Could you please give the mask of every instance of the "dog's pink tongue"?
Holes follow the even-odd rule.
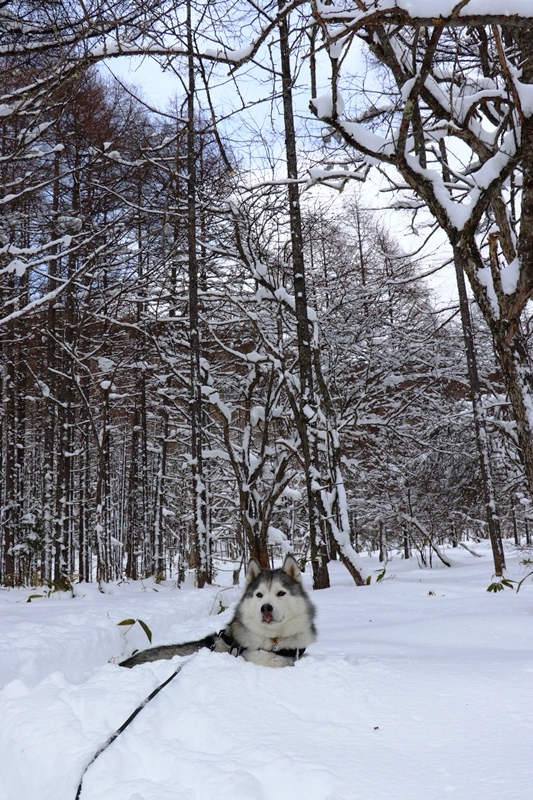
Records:
[[[272,612],[268,611],[264,611],[263,610],[262,615],[263,622],[268,623],[269,623],[273,620]]]

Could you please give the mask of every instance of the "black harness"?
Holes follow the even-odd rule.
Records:
[[[219,638],[229,647],[229,651],[231,655],[240,656],[247,648],[242,646],[239,642],[234,639],[226,629],[222,629],[214,639],[210,649],[213,650]],[[274,639],[274,643],[272,649],[258,648],[258,649],[284,657],[293,658],[298,660],[304,655],[306,648],[301,648],[289,649],[285,648],[279,649]]]
[[[229,651],[231,655],[239,656],[243,653],[246,648],[242,646],[231,636],[227,630],[223,629],[217,635],[214,639],[213,645],[211,646],[211,650],[214,650],[217,640],[220,639],[229,647]]]

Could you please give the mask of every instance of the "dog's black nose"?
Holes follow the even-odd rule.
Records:
[[[266,614],[264,613],[270,614],[273,612],[273,608],[272,605],[268,604],[264,604],[261,608],[261,613]]]

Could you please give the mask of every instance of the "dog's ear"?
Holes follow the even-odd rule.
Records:
[[[287,554],[285,558],[282,566],[282,570],[292,578],[297,581],[301,583],[302,582],[301,573],[300,569],[296,560],[291,554]]]
[[[263,570],[259,563],[255,558],[251,558],[247,568],[246,576],[245,581],[247,587],[250,583],[258,577]]]

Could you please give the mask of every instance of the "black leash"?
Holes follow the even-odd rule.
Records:
[[[99,748],[84,769],[78,787],[75,800],[80,800],[84,778],[89,768],[97,759],[126,729],[133,721],[143,708],[164,688],[177,676],[183,667],[194,656],[190,656],[185,662],[181,663],[173,673],[148,696],[141,703],[118,729],[114,731],[111,735]],[[243,647],[224,630],[222,630],[215,636],[206,638],[205,643],[213,649],[218,638],[222,639],[230,649],[230,654],[238,656],[242,654],[247,648]],[[293,649],[279,649],[275,648],[265,652],[271,652],[277,655],[295,658],[298,660],[305,652],[305,648]]]
[[[84,778],[89,768],[97,759],[126,729],[133,721],[143,708],[164,688],[176,677],[187,662],[183,662],[177,668],[167,679],[152,691],[132,713],[120,727],[101,745],[92,758],[87,764],[84,769],[80,780],[75,798],[75,800],[80,800]]]

